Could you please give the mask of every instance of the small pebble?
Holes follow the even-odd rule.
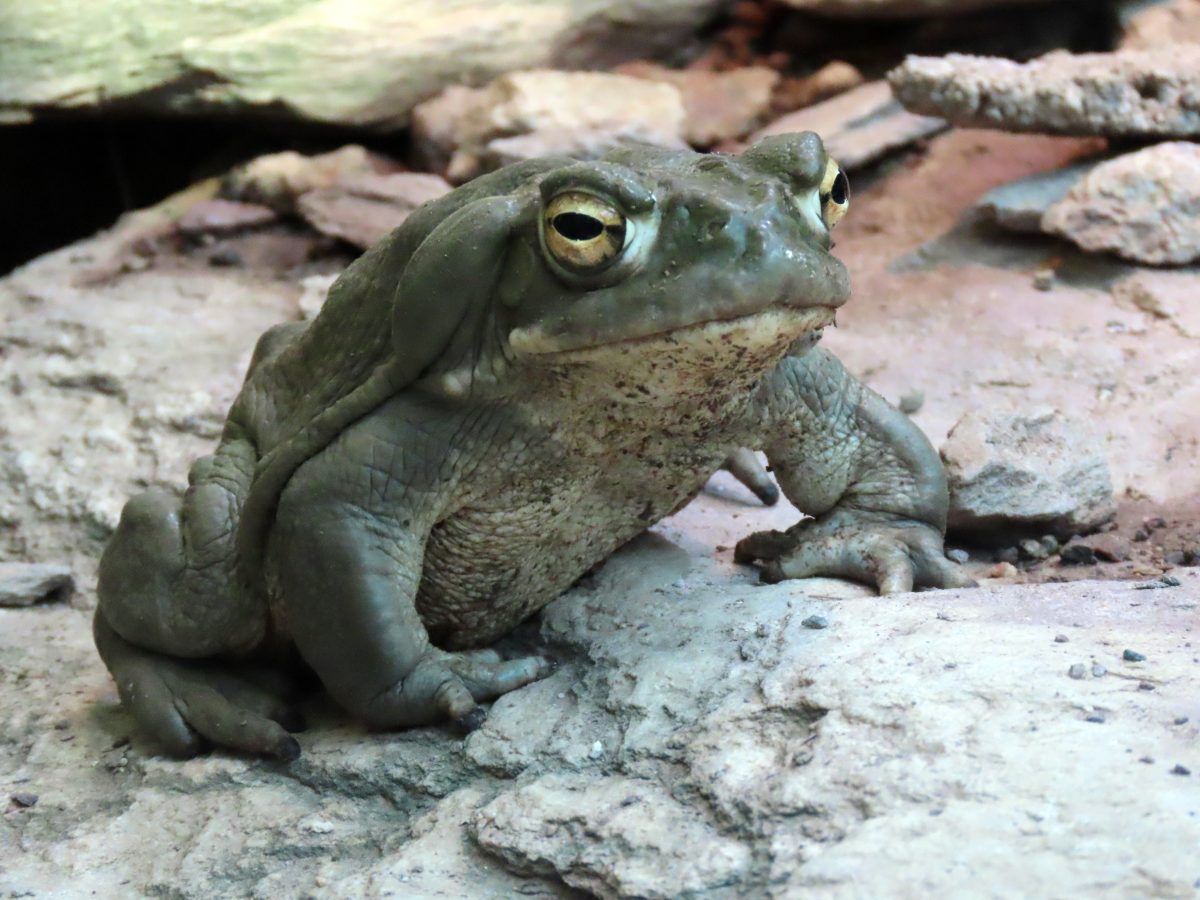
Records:
[[[1134,662],[1140,662],[1145,661],[1147,657],[1141,653],[1128,648],[1123,651],[1122,657],[1125,661]]]
[[[1020,560],[1020,550],[1016,547],[1008,547],[997,551],[995,555],[995,560],[999,563],[1005,563],[1014,564]]]
[[[1159,516],[1157,517],[1149,517],[1143,520],[1143,526],[1147,529],[1151,531],[1166,527],[1166,521],[1163,517]]]
[[[1154,764],[1154,758],[1149,756],[1143,756],[1138,761],[1144,764]]]
[[[1033,560],[1040,560],[1045,559],[1048,555],[1047,551],[1040,541],[1029,539],[1021,541],[1018,545],[1018,549],[1022,558]]]
[[[1063,634],[1057,634],[1054,638],[1054,643],[1065,643],[1069,642],[1069,638]]]
[[[1055,281],[1055,272],[1051,269],[1041,269],[1035,272],[1033,280],[1034,288],[1040,291],[1048,291],[1053,289]]]
[[[1173,724],[1177,726],[1187,724],[1190,718],[1186,716],[1180,716],[1175,718]]]
[[[1143,681],[1138,684],[1139,690],[1146,691],[1151,691],[1155,690],[1155,686],[1151,683]]]
[[[17,806],[23,808],[30,808],[36,805],[39,799],[37,794],[26,792],[18,792],[11,795],[11,801]]]
[[[218,267],[234,267],[243,265],[243,260],[240,254],[232,248],[224,248],[217,251],[210,256],[208,261],[211,266]]]
[[[1094,550],[1086,544],[1079,543],[1069,545],[1062,549],[1060,556],[1063,565],[1091,565],[1096,564],[1097,558]]]
[[[334,832],[334,827],[333,823],[326,820],[312,820],[307,825],[307,830],[315,834],[328,834]]]
[[[595,741],[590,750],[588,755],[589,759],[596,760],[601,759],[604,754],[604,747],[602,741]]]
[[[1086,667],[1081,663],[1076,663],[1071,665],[1067,673],[1070,678],[1078,680],[1083,679],[1086,673]]]
[[[811,615],[802,621],[801,626],[812,629],[824,629],[828,627],[828,621],[824,616],[818,615]]]
[[[1051,555],[1058,552],[1060,545],[1056,537],[1052,535],[1045,535],[1039,540],[1047,555]]]
[[[956,563],[962,565],[970,562],[970,556],[968,552],[959,548],[953,548],[946,551],[947,558]]]
[[[923,392],[919,390],[913,390],[906,393],[900,397],[897,405],[900,411],[906,414],[911,415],[917,413],[922,407],[925,400],[925,396]]]
[[[987,577],[992,578],[1010,578],[1015,576],[1019,573],[1017,569],[1011,562],[999,562],[989,570]]]
[[[1150,536],[1150,532],[1144,528],[1140,528],[1135,531],[1132,539],[1135,542],[1144,542],[1148,540]]]
[[[1090,723],[1103,724],[1106,722],[1104,715],[1100,714],[1093,714],[1086,717],[1086,721]]]
[[[1104,677],[1107,673],[1106,667],[1096,662],[1092,667],[1092,673],[1093,677],[1098,678]]]
[[[938,611],[936,615],[936,619],[944,621],[954,621],[948,613],[942,611]]]
[[[61,731],[69,729],[71,724],[69,720],[65,719],[57,721],[54,725],[55,730],[59,730]]]
[[[1191,770],[1180,764],[1176,764],[1170,771],[1171,774],[1182,776],[1190,776]]]

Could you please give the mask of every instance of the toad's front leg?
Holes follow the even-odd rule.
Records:
[[[437,464],[413,463],[423,457],[419,449],[401,448],[369,426],[354,429],[298,471],[282,496],[274,528],[271,553],[288,631],[333,698],[374,728],[408,727],[450,718],[469,728],[479,725],[484,714],[477,704],[528,684],[548,673],[550,665],[538,656],[504,661],[493,651],[450,653],[433,646],[414,603],[422,575],[424,547],[447,482]]]
[[[813,516],[785,532],[759,532],[740,541],[734,556],[739,562],[764,561],[763,580],[769,581],[825,575],[845,577],[875,585],[883,594],[909,591],[916,585],[943,588],[970,586],[975,583],[945,557],[943,550],[948,498],[941,461],[925,436],[909,419],[850,376],[835,357],[818,347],[801,355],[786,357],[764,387],[763,410],[769,431],[761,441],[785,494],[801,511]]]

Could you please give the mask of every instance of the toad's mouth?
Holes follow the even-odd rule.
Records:
[[[650,331],[616,340],[588,340],[577,335],[564,336],[548,334],[538,325],[527,328],[517,328],[509,333],[509,344],[516,355],[530,357],[552,357],[557,362],[574,361],[619,345],[633,347],[659,342],[667,343],[717,343],[749,348],[789,343],[836,323],[836,308],[827,306],[790,307],[772,306],[754,313],[723,319],[710,319],[685,325]]]

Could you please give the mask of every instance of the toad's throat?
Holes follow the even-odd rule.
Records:
[[[554,362],[585,361],[593,355],[606,352],[617,346],[633,349],[657,343],[698,345],[715,344],[731,345],[748,349],[789,343],[805,335],[835,323],[836,313],[835,307],[812,306],[804,308],[773,307],[750,314],[726,319],[713,319],[607,341],[581,342],[578,336],[549,335],[538,326],[514,329],[509,335],[510,347],[521,357],[552,357]]]

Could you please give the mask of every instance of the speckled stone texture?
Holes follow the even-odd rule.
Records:
[[[959,126],[995,128],[1009,131],[1078,136],[1183,137],[1200,135],[1200,45],[1178,45],[1154,50],[1078,55],[1058,51],[1024,64],[1003,59],[952,54],[945,57],[910,57],[888,76],[897,97],[911,111],[945,118]]]
[[[1042,221],[1043,229],[1067,238],[1085,250],[1110,252],[1131,261],[1153,265],[1183,265],[1200,260],[1200,145],[1188,142],[1167,142],[1101,163],[1085,175],[1057,202],[1046,211]]]

